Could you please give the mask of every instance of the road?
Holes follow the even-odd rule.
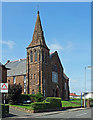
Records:
[[[39,118],[91,118],[91,109],[87,109],[85,110],[71,111],[72,110],[68,111],[62,111],[58,113],[54,114],[46,115],[38,117]]]
[[[15,109],[10,109],[10,113],[8,117],[6,118],[91,118],[91,109],[82,109],[78,108],[80,109],[71,109],[63,111],[48,112],[40,113],[28,113],[23,111],[13,110]]]

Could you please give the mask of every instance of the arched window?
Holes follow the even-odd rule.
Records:
[[[42,51],[42,62],[44,62],[44,51]]]
[[[34,74],[34,79],[36,79],[36,74]]]
[[[56,72],[52,72],[52,82],[58,83],[58,73]]]
[[[41,61],[41,51],[39,49],[39,61]]]
[[[31,79],[33,79],[33,74],[31,74]]]
[[[37,51],[35,51],[35,61],[37,61]]]
[[[32,94],[35,94],[34,89],[32,90]]]
[[[58,69],[56,64],[52,66],[52,82],[56,82],[57,84],[58,80]]]
[[[30,54],[31,62],[33,62],[33,55],[32,50]]]

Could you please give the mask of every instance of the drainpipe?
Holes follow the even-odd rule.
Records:
[[[29,52],[28,54],[28,95],[29,93]]]

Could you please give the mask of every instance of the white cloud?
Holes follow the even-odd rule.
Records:
[[[68,42],[65,48],[65,50],[72,50],[73,48],[73,44],[70,42]]]
[[[58,51],[63,50],[63,48],[60,44],[56,43],[54,43],[49,46],[49,47],[51,51]]]
[[[62,46],[62,45],[58,43],[56,39],[54,39],[54,43],[50,44],[49,47],[51,51],[58,51],[62,50],[60,51],[65,51],[69,52],[73,50],[74,46],[72,42],[68,41],[66,42],[64,46]]]
[[[78,80],[74,80],[70,79],[70,82],[76,83],[77,81]]]
[[[5,45],[6,45],[11,49],[14,47],[15,43],[14,41],[2,41],[4,40],[0,41],[0,44]]]

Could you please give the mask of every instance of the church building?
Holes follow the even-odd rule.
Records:
[[[68,100],[69,98],[69,79],[64,72],[64,69],[62,65],[59,57],[57,51],[50,53],[50,50],[46,44],[43,31],[41,22],[39,12],[38,10],[36,22],[33,35],[32,40],[28,47],[27,48],[27,55],[26,59],[22,59],[14,61],[10,61],[8,60],[6,64],[6,67],[10,68],[7,73],[7,82],[10,84],[20,84],[22,87],[22,93],[25,94],[35,94],[39,92],[39,89],[41,89],[41,93],[46,97],[51,96],[57,97],[61,97],[64,100]]]

